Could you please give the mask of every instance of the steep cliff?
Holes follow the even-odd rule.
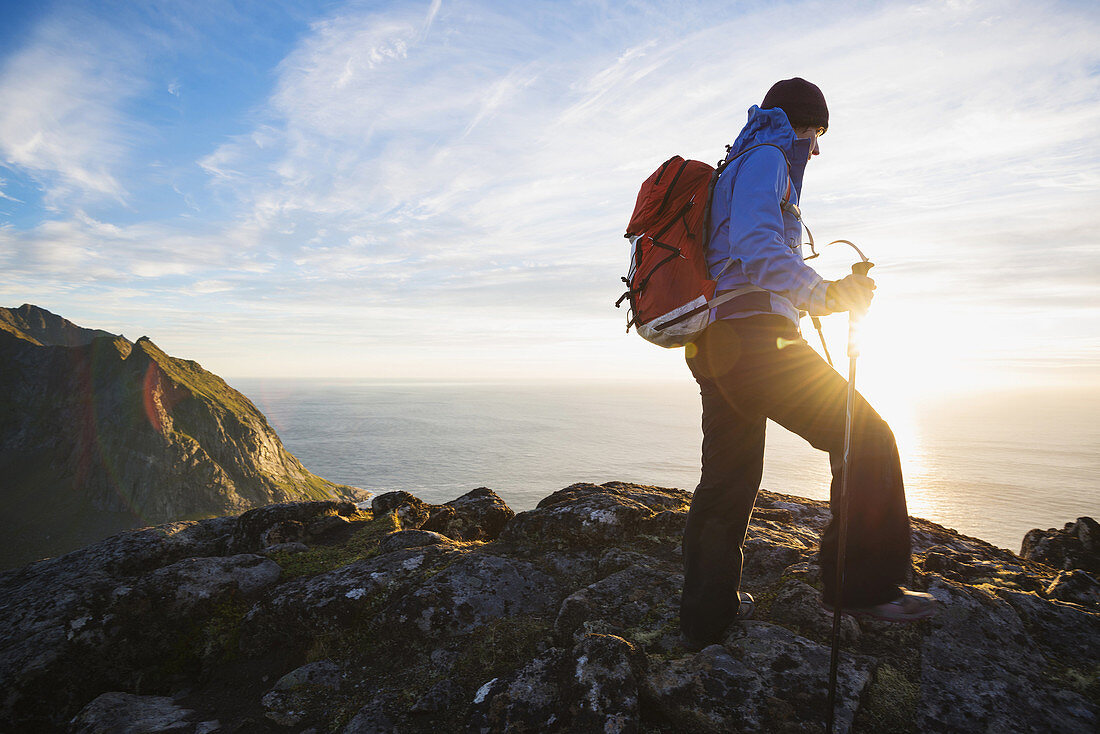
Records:
[[[743,585],[758,597],[755,619],[734,623],[721,642],[696,652],[684,648],[678,634],[677,606],[682,583],[680,543],[690,496],[681,490],[617,483],[572,485],[543,499],[536,509],[515,515],[495,492],[480,487],[445,505],[429,505],[402,491],[377,496],[368,510],[344,501],[274,505],[227,517],[128,532],[68,555],[0,574],[0,663],[0,730],[85,733],[109,731],[386,733],[595,732],[820,732],[825,711],[831,615],[821,607],[817,538],[829,515],[825,503],[763,491],[749,528]],[[940,603],[936,617],[910,626],[844,618],[836,731],[870,734],[1093,732],[1100,728],[1100,584],[1082,569],[1061,570],[914,518],[911,587],[929,591]],[[1084,517],[1064,531],[1032,532],[1030,544],[1064,547],[1096,524]]]
[[[8,567],[75,548],[124,529],[180,520],[229,514],[276,502],[313,499],[365,499],[362,491],[331,483],[310,473],[284,447],[263,416],[247,398],[195,362],[170,357],[144,336],[132,344],[123,337],[80,328],[44,310],[26,306],[14,311],[0,309],[0,437],[0,565]]]

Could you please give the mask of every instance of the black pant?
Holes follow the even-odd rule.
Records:
[[[833,517],[822,535],[820,552],[825,601],[833,601],[846,407],[847,382],[806,344],[790,321],[781,316],[768,315],[715,321],[686,351],[687,363],[700,386],[702,402],[702,473],[689,510],[683,543],[685,582],[681,603],[681,629],[697,639],[717,640],[737,613],[745,534],[762,476],[766,421],[768,417],[830,455],[832,469],[831,502]],[[849,517],[842,603],[846,606],[869,606],[896,598],[910,566],[910,535],[899,457],[893,435],[885,421],[857,394],[853,419],[848,499]]]

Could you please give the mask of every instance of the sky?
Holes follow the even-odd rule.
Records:
[[[679,350],[664,350],[625,332],[624,311],[615,309],[629,248],[622,236],[641,182],[672,153],[716,163],[773,81],[800,75],[820,85],[830,105],[830,128],[806,174],[801,209],[817,240],[852,239],[876,262],[877,296],[862,329],[861,386],[873,392],[908,396],[1013,385],[1100,385],[1100,6],[1090,2],[995,1],[903,2],[657,2],[428,0],[423,2],[107,2],[1,2],[0,46],[0,306],[34,303],[84,326],[153,339],[162,348],[227,377],[690,380]],[[812,263],[826,279],[846,275],[854,253],[836,245]],[[843,355],[846,325],[843,315],[826,318],[832,354]]]

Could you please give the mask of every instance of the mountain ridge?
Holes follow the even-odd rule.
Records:
[[[322,479],[308,471],[283,445],[261,412],[247,398],[197,362],[171,357],[146,336],[134,342],[102,330],[84,329],[41,308],[0,309],[0,322],[10,327],[0,331],[0,511],[0,565],[9,566],[70,550],[124,529],[186,519],[238,513],[272,502],[315,499],[365,499],[369,493]],[[26,322],[38,329],[15,334]]]
[[[0,329],[16,335],[40,346],[80,346],[90,343],[93,339],[103,337],[122,337],[103,330],[81,327],[68,320],[41,307],[26,303],[15,309],[0,308]]]

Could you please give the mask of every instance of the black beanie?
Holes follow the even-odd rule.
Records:
[[[768,91],[760,107],[764,109],[779,108],[785,112],[793,128],[812,127],[821,127],[828,128],[828,111],[823,94],[817,86],[799,77],[776,82]]]

